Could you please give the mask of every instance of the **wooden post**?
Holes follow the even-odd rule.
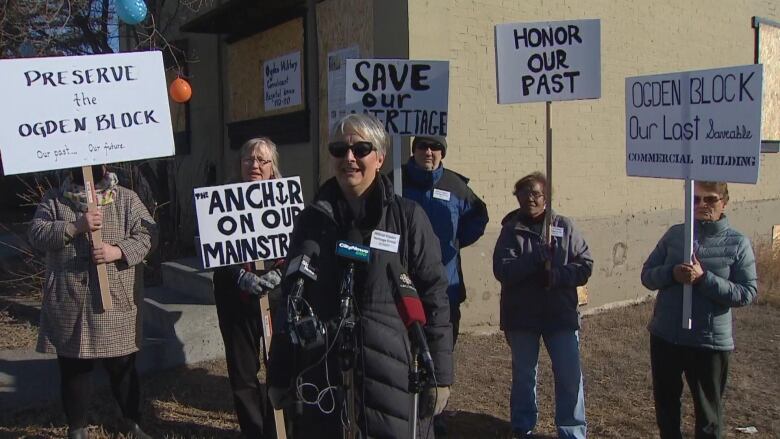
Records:
[[[401,148],[401,136],[393,133],[392,137],[393,161],[393,167],[394,189],[395,194],[402,197],[402,173],[401,169],[403,160]]]
[[[546,101],[546,171],[547,185],[545,189],[545,198],[546,202],[545,211],[545,224],[546,228],[545,233],[546,243],[549,247],[552,242],[552,199],[553,195],[552,148],[551,108],[551,101]]]
[[[263,340],[265,361],[266,367],[268,364],[272,334],[272,324],[270,304],[268,293],[259,299],[260,309],[262,322]],[[273,409],[276,429],[276,435],[277,439],[286,439],[286,428],[283,410]],[[254,261],[255,269],[260,270],[266,269],[264,261]]]
[[[551,101],[546,101],[546,172],[547,184],[545,190],[545,229],[544,231],[548,256],[545,262],[545,266],[548,276],[548,290],[552,284],[552,261],[553,257],[552,230],[552,223],[553,219],[552,214],[553,182],[552,161],[552,139],[551,116]]]
[[[107,269],[104,263],[96,264],[100,292],[101,306],[103,311],[111,310],[113,306],[107,273]],[[94,180],[91,166],[83,166],[82,168],[84,185],[87,199],[88,211],[94,211],[99,208],[96,203],[96,193],[94,187]],[[90,241],[93,249],[102,247],[103,245],[101,230],[89,232]]]

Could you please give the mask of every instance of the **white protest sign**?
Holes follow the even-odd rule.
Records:
[[[5,173],[8,175],[168,156],[175,154],[164,68],[161,52],[134,52],[117,54],[0,60],[0,109],[0,145]]]
[[[203,267],[209,268],[255,261],[281,258],[287,255],[293,224],[296,217],[304,208],[303,196],[299,177],[294,177],[209,187],[195,188],[194,194],[202,257]]]
[[[333,51],[328,53],[328,86],[327,90],[328,118],[328,124],[329,130],[332,129],[336,122],[347,114],[346,101],[346,60],[350,58],[359,58],[359,49],[356,45],[348,48]]]
[[[347,59],[347,72],[346,103],[348,111],[372,114],[385,124],[386,130],[392,135],[436,135],[447,136],[447,122],[449,78],[449,63],[444,61],[393,60],[391,59]]]
[[[596,19],[587,20],[500,24],[495,26],[495,33],[498,104],[530,102],[558,101],[599,98],[601,93],[600,60],[600,20]]]
[[[758,177],[761,124],[762,65],[747,65],[735,67],[626,78],[625,86],[626,106],[626,175],[635,176],[747,183],[756,183]]]
[[[264,107],[266,111],[299,105],[301,104],[301,71],[300,52],[294,52],[278,58],[272,59],[264,63]]]

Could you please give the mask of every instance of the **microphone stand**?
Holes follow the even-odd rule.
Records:
[[[342,375],[342,384],[346,399],[347,413],[347,419],[343,432],[343,439],[355,439],[357,435],[354,370],[356,354],[356,343],[354,331],[355,324],[354,295],[354,276],[355,266],[354,262],[349,262],[341,287],[340,295],[341,299],[340,306],[340,319],[343,326],[339,332],[339,362]]]
[[[417,438],[419,397],[422,387],[421,374],[418,363],[418,355],[419,353],[417,348],[412,348],[412,360],[410,364],[409,381],[409,390],[413,395],[413,402],[410,415],[410,438],[415,439]]]

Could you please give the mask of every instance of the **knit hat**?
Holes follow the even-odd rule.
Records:
[[[446,137],[442,136],[432,135],[419,135],[414,138],[412,145],[413,149],[417,147],[418,142],[428,142],[426,143],[434,142],[442,145],[442,158],[446,157],[447,148],[447,144]]]

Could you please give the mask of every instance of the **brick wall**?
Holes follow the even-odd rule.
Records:
[[[638,280],[642,262],[667,226],[682,221],[682,182],[625,176],[625,132],[624,79],[630,76],[740,65],[754,62],[754,34],[750,17],[759,16],[780,22],[780,4],[774,0],[610,1],[424,0],[409,0],[410,58],[450,60],[449,147],[445,165],[471,178],[471,187],[486,201],[492,218],[486,235],[474,247],[464,250],[464,266],[469,295],[464,316],[464,325],[497,324],[498,286],[492,276],[489,261],[503,215],[517,205],[510,191],[515,179],[532,171],[545,169],[544,103],[501,105],[496,104],[494,25],[500,23],[601,18],[602,46],[602,97],[598,100],[555,102],[552,107],[554,190],[554,208],[581,223],[596,260],[596,270],[590,282],[593,305],[633,298],[646,293]],[[780,155],[763,156],[758,185],[731,185],[732,210],[749,207],[751,214],[734,211],[735,217],[751,218],[743,224],[746,233],[758,233],[780,214],[777,203],[763,203],[759,200],[777,200],[780,183]],[[616,261],[613,250],[626,248],[625,262]]]

